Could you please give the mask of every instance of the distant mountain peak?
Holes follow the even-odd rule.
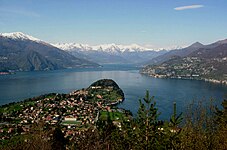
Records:
[[[31,36],[23,33],[21,32],[13,32],[11,33],[0,33],[0,36],[12,39],[25,40],[29,40],[37,42],[41,42],[41,40],[37,38]]]
[[[194,47],[195,48],[205,46],[203,44],[199,42],[196,42],[189,46],[190,47]]]

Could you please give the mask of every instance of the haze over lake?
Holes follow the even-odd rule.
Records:
[[[101,68],[96,68],[74,69],[50,71],[30,72],[17,72],[17,74],[0,76],[0,105],[7,104],[7,103],[20,101],[24,99],[49,93],[68,93],[77,89],[86,88],[96,80],[107,78],[115,80],[125,94],[125,101],[118,106],[130,110],[135,114],[138,108],[138,99],[144,97],[146,90],[149,90],[151,95],[154,95],[157,102],[157,106],[161,114],[161,118],[166,119],[172,114],[172,105],[175,100],[177,103],[178,111],[184,111],[185,107],[194,99],[199,99],[206,100],[212,97],[217,99],[217,103],[221,103],[225,94],[227,93],[227,86],[200,81],[192,80],[163,79],[152,78],[139,74],[139,69],[133,66],[121,65],[107,65]]]

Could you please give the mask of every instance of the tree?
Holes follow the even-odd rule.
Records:
[[[174,102],[173,107],[173,114],[170,119],[170,123],[169,121],[167,128],[166,129],[166,139],[168,139],[168,142],[169,148],[174,149],[179,149],[177,148],[181,142],[180,141],[180,137],[181,129],[178,127],[179,125],[182,121],[183,119],[182,114],[181,112],[178,116],[177,113],[176,106],[176,102]]]
[[[223,110],[221,110],[217,108],[216,109],[216,115],[218,124],[222,126],[226,126],[227,128],[227,99],[225,99],[222,103]]]
[[[178,125],[182,122],[183,118],[182,119],[182,114],[181,112],[178,116],[177,114],[176,107],[176,102],[174,102],[173,107],[173,115],[171,116],[169,126],[175,129],[179,126]]]
[[[159,117],[160,113],[158,113],[158,109],[156,107],[156,103],[154,100],[154,96],[150,97],[149,93],[150,92],[146,91],[146,94],[143,100],[139,99],[140,106],[138,110],[137,122],[137,126],[135,130],[136,137],[138,140],[138,142],[137,143],[140,148],[145,149],[156,149],[160,146],[159,143],[160,131],[159,129],[160,125],[161,125],[159,120],[158,119],[158,115]]]

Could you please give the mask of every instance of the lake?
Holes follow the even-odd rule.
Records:
[[[119,107],[131,110],[133,114],[136,114],[139,105],[138,100],[143,97],[148,89],[151,95],[155,96],[155,101],[156,99],[158,109],[161,114],[160,118],[164,119],[168,119],[172,112],[173,102],[177,102],[178,111],[184,111],[187,105],[194,100],[209,100],[211,97],[216,99],[218,104],[220,104],[227,93],[227,86],[194,80],[166,79],[160,79],[148,77],[140,74],[138,68],[126,65],[107,65],[101,68],[68,69],[64,70],[47,71],[25,72],[18,72],[12,75],[4,75],[0,76],[0,105],[12,102],[16,102],[28,98],[54,92],[59,93],[68,93],[74,90],[88,87],[92,83],[97,80],[106,78],[115,80],[125,94],[125,100]]]

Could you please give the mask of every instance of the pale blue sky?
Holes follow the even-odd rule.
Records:
[[[0,0],[0,33],[20,31],[41,39],[45,41],[54,43],[59,42],[73,42],[94,45],[107,43],[126,44],[136,43],[142,45],[151,45],[155,48],[162,47],[167,47],[177,45],[187,45],[197,41],[207,44],[217,40],[227,38],[227,0],[63,0]]]

